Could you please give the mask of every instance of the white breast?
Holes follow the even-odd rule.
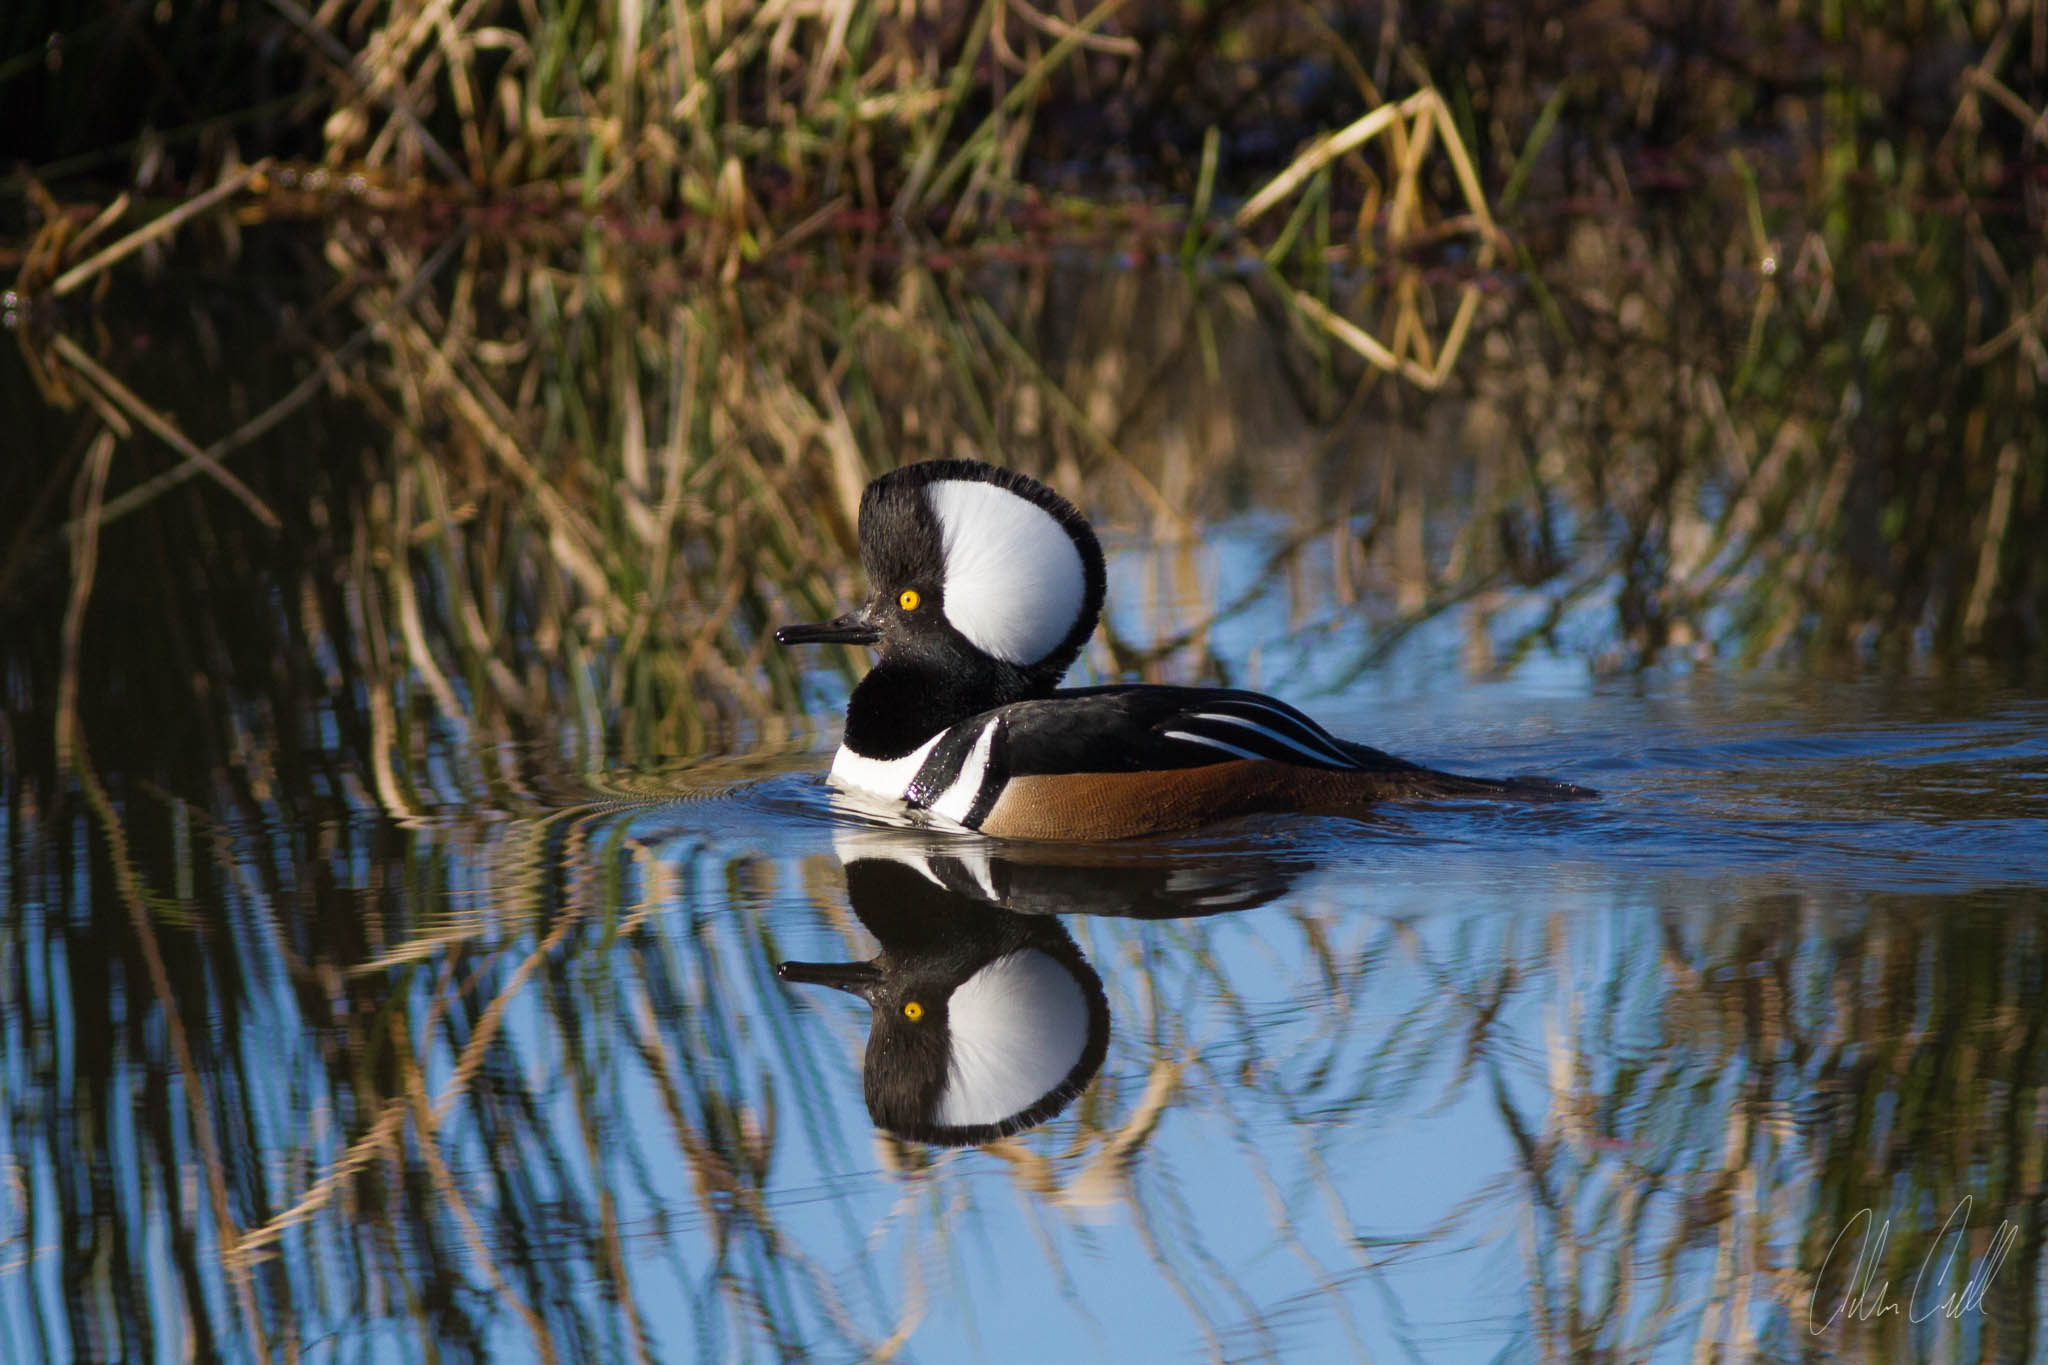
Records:
[[[936,746],[950,731],[945,731],[901,758],[883,760],[865,757],[841,745],[830,771],[830,781],[852,794],[898,805],[907,802],[910,785]],[[935,797],[928,800],[923,807],[941,824],[963,829],[987,776],[997,719],[983,721],[981,731],[954,781]]]
[[[877,759],[863,756],[842,745],[835,756],[830,772],[830,781],[848,790],[899,802],[905,799],[909,785],[942,736],[935,735],[915,750],[897,759]]]

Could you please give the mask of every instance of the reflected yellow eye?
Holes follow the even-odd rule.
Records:
[[[920,1020],[924,1014],[924,1010],[921,1004],[915,1001],[905,1003],[903,1007],[903,1013],[906,1018],[914,1022]],[[906,597],[914,597],[915,593],[906,593]]]
[[[921,595],[914,589],[906,589],[899,596],[899,605],[905,611],[915,611],[921,603]]]

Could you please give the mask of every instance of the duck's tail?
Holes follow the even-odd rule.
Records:
[[[1475,777],[1441,771],[1417,765],[1364,745],[1347,742],[1346,747],[1363,767],[1384,777],[1387,795],[1394,799],[1437,800],[1510,800],[1536,803],[1593,799],[1599,797],[1599,791],[1572,783],[1540,776],[1516,776],[1501,778]]]

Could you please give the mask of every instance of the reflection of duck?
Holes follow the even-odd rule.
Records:
[[[848,830],[839,840],[852,908],[882,947],[871,961],[846,963],[783,962],[776,970],[784,981],[832,986],[863,998],[873,1011],[863,1077],[869,1113],[880,1128],[912,1140],[948,1145],[978,1144],[1024,1130],[1055,1116],[1087,1086],[1105,1059],[1110,1017],[1102,982],[1052,911],[1162,917],[1206,915],[1249,908],[1284,892],[1298,869],[1271,856],[1248,853],[1199,861],[1133,857],[1084,864],[1076,860],[1023,861],[1032,850],[1001,851],[986,841],[911,830]]]
[[[1055,690],[1095,627],[1106,591],[1102,552],[1085,519],[1073,506],[1033,479],[977,462],[946,461],[907,466],[870,483],[860,507],[861,554],[872,592],[865,604],[829,622],[783,628],[778,641],[872,644],[881,656],[850,697],[843,743],[831,768],[834,782],[987,834],[1013,838],[1082,840],[1116,838],[1191,827],[1235,813],[1341,807],[1384,798],[1497,797],[1540,800],[1591,795],[1582,788],[1540,779],[1480,779],[1441,773],[1336,737],[1279,700],[1245,691],[1140,685]]]
[[[865,999],[873,1013],[864,1067],[864,1090],[870,1114],[879,1127],[911,1140],[953,1145],[987,1142],[1035,1125],[1057,1114],[1088,1084],[1102,1063],[1108,1041],[1109,1011],[1101,981],[1061,924],[1054,918],[1022,915],[978,903],[932,880],[908,863],[872,857],[847,864],[849,896],[861,920],[881,942],[881,953],[868,963],[783,962],[776,970],[785,981],[833,986]]]
[[[914,869],[927,881],[983,904],[1029,915],[1084,915],[1139,919],[1196,918],[1254,908],[1283,894],[1313,863],[1308,852],[1251,841],[1155,842],[1121,845],[1002,844],[961,834],[910,826],[843,827],[834,835],[835,850],[849,869],[860,860],[887,859]]]

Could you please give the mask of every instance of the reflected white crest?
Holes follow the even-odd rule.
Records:
[[[948,1076],[935,1114],[940,1124],[957,1127],[998,1124],[1031,1107],[1060,1085],[1079,1062],[1088,1042],[1088,1005],[1080,985],[1066,966],[1036,949],[1021,949],[982,967],[955,990],[948,1005],[951,1054]]]
[[[968,640],[987,653],[1023,667],[1037,662],[1053,651],[1073,627],[1087,597],[1084,559],[1064,527],[1052,514],[1023,496],[990,482],[949,479],[931,483],[926,493],[942,531],[945,566],[944,609],[946,617]]]

